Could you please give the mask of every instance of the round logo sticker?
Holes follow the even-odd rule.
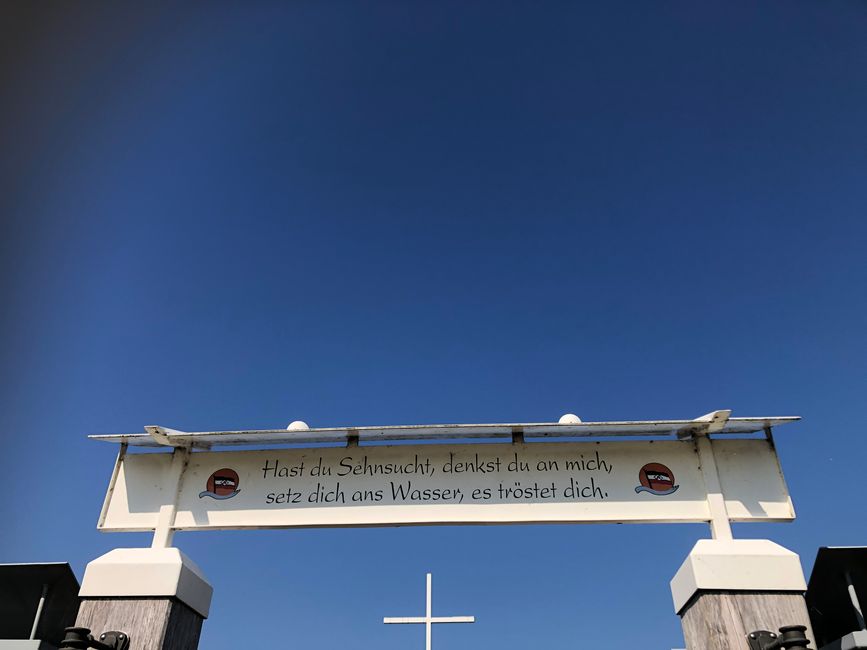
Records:
[[[666,466],[660,463],[648,463],[639,470],[639,479],[640,485],[635,488],[635,493],[646,492],[654,495],[663,496],[671,494],[677,490],[679,486],[675,484],[675,478],[673,472]]]
[[[224,468],[216,471],[209,477],[206,486],[206,490],[199,493],[199,499],[207,496],[215,499],[222,500],[232,498],[240,491],[239,486],[239,477],[236,471],[229,468]]]

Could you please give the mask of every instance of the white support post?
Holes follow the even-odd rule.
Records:
[[[426,650],[431,650],[432,616],[432,574],[427,572],[426,577]]]
[[[98,527],[102,527],[105,521],[110,503],[115,489],[120,470],[128,448],[128,444],[124,442],[119,445],[119,449],[115,464],[110,479],[109,484],[100,514],[98,522]]]
[[[49,585],[43,583],[41,595],[34,618],[30,635],[29,640],[35,640],[38,628],[49,589]]]
[[[715,460],[712,441],[705,435],[699,435],[695,441],[703,477],[707,491],[707,499],[710,516],[709,520],[712,538],[722,540],[729,540],[733,539],[730,522]]]
[[[174,488],[170,495],[169,502],[161,506],[157,517],[157,521],[151,546],[153,548],[167,548],[171,546],[174,534],[174,523],[179,495],[185,470],[188,465],[191,451],[188,447],[174,448],[169,479],[166,483]]]
[[[729,517],[727,511],[714,455],[713,444],[708,434],[720,431],[726,426],[732,410],[717,410],[694,420],[701,425],[693,433],[701,470],[707,493],[707,500],[710,518],[709,522],[713,539],[728,540],[733,539]]]
[[[845,576],[849,597],[855,613],[858,626],[861,631],[867,629],[863,612],[849,571],[846,571]]]

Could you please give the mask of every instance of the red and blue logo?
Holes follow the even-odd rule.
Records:
[[[223,500],[231,498],[235,496],[239,493],[239,475],[233,470],[229,468],[223,468],[216,471],[209,477],[206,485],[207,489],[199,494],[199,498],[208,497],[219,500]]]
[[[635,488],[635,493],[646,492],[654,495],[661,496],[669,495],[675,492],[680,486],[675,484],[675,478],[673,472],[666,466],[660,463],[648,463],[639,470],[639,477],[640,485]]]

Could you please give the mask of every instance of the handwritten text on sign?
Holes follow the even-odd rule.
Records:
[[[708,520],[707,493],[693,442],[685,441],[427,445],[417,446],[376,446],[193,453],[182,478],[175,525],[176,529],[315,526],[621,521],[703,521]],[[715,440],[713,446],[730,518],[737,520],[789,520],[794,515],[773,449],[765,440]],[[171,454],[127,454],[121,465],[102,528],[106,530],[144,530],[154,528],[158,509],[174,495],[176,486],[168,485]]]

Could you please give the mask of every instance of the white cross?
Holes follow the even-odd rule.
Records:
[[[431,629],[433,623],[475,623],[474,616],[432,617],[432,611],[431,588],[431,573],[426,573],[426,615],[423,617],[387,617],[383,618],[383,623],[388,624],[411,624],[409,623],[425,624],[426,630],[426,650],[431,650]]]

